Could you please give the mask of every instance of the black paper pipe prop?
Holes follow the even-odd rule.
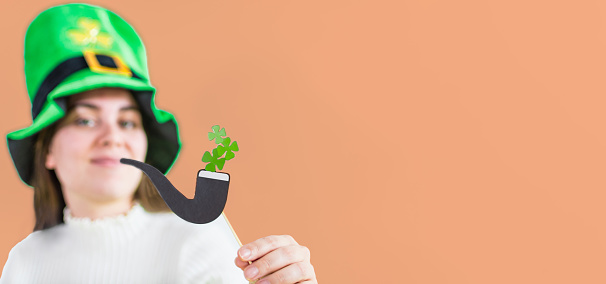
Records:
[[[148,176],[163,199],[168,206],[176,215],[185,220],[192,223],[201,224],[209,223],[221,215],[226,203],[229,185],[229,174],[202,170],[198,172],[196,184],[195,195],[193,199],[189,199],[173,186],[171,182],[161,172],[151,165],[139,161],[123,158],[119,160],[123,164],[134,166],[139,169]]]

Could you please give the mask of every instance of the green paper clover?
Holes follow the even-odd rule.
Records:
[[[212,150],[212,154],[208,151],[207,151],[203,154],[202,161],[208,163],[205,168],[206,171],[216,172],[216,167],[220,170],[222,170],[224,166],[226,160],[225,158],[221,158],[219,157],[223,156],[218,154],[218,150],[216,148]]]
[[[202,161],[208,163],[205,167],[205,170],[208,171],[216,172],[217,169],[222,170],[224,166],[226,161],[235,158],[235,153],[233,152],[239,151],[239,146],[236,140],[232,142],[230,137],[226,137],[226,132],[225,128],[220,128],[219,124],[212,127],[213,132],[208,132],[208,136],[210,141],[215,140],[215,143],[219,145],[211,152],[207,151],[203,154]]]
[[[220,126],[218,125],[214,125],[216,126],[212,126],[212,128],[213,132],[208,132],[208,137],[210,142],[211,141],[214,139],[216,144],[220,144],[223,142],[224,138],[221,138],[225,136],[226,136],[226,132],[225,128],[220,129]]]
[[[225,152],[225,160],[229,160],[233,159],[236,155],[232,152],[239,151],[239,148],[236,140],[232,144],[230,137],[226,137],[225,139],[224,137],[222,144],[217,147],[218,153],[221,157]]]

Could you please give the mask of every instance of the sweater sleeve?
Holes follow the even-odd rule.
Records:
[[[218,218],[209,224],[201,225],[201,230],[196,231],[187,237],[182,247],[179,259],[180,283],[233,284],[248,284],[248,282],[244,277],[243,272],[236,266],[234,262],[239,246],[237,241],[225,219],[223,214]]]
[[[9,253],[8,258],[4,266],[1,277],[0,278],[0,283],[4,284],[5,283],[15,283],[17,279],[19,279],[17,274],[22,270],[19,265],[18,256],[15,255],[15,248],[13,248]]]
[[[33,280],[29,278],[32,267],[27,258],[31,253],[24,245],[25,239],[20,242],[13,247],[9,253],[7,260],[2,271],[2,274],[0,278],[0,283],[4,284],[7,283],[15,283],[32,282]]]

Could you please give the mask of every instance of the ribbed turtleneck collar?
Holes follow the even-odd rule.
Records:
[[[137,203],[135,203],[131,209],[125,214],[110,217],[106,217],[93,220],[87,217],[72,217],[70,209],[66,207],[64,210],[64,223],[71,227],[75,227],[95,229],[127,227],[139,227],[144,220],[146,213],[142,206]]]

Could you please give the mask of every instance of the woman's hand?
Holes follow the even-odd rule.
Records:
[[[310,262],[310,252],[308,248],[300,245],[289,235],[283,236],[268,236],[242,246],[238,251],[238,256],[235,261],[236,265],[243,270],[246,278],[250,281],[258,280],[257,284],[300,283],[310,284],[314,283],[318,284],[313,267]],[[253,264],[248,264],[250,260]]]

